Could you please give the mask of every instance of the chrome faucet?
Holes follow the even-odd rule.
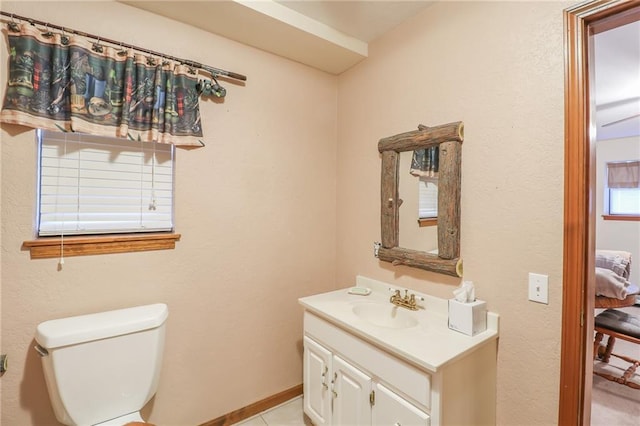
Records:
[[[417,310],[418,308],[416,302],[416,298],[415,294],[409,294],[407,289],[405,289],[405,295],[401,296],[400,290],[396,290],[394,294],[390,298],[390,302],[395,305],[400,306],[412,310]]]

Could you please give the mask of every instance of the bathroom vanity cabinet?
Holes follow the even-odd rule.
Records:
[[[497,316],[489,320],[490,328],[481,336],[470,337],[448,329],[446,325],[446,310],[442,317],[442,304],[427,300],[433,310],[428,316],[424,312],[415,314],[423,316],[415,326],[396,329],[389,327],[373,327],[350,314],[356,305],[375,301],[348,295],[345,290],[304,298],[299,301],[305,308],[304,316],[303,359],[304,412],[316,426],[327,425],[373,425],[398,426],[419,425],[436,426],[470,424],[477,425],[495,425],[497,333]],[[389,304],[387,296],[377,302]]]
[[[429,375],[344,332],[310,313],[305,313],[304,361],[304,410],[315,425],[429,425],[428,398],[430,383]],[[349,361],[355,358],[358,362]],[[319,342],[323,340],[330,344]]]

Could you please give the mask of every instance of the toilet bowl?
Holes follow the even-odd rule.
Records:
[[[165,326],[169,308],[164,304],[156,304],[52,320],[38,324],[36,332],[36,350],[41,356],[46,385],[55,415],[59,422],[69,426],[108,425],[123,425],[134,422],[143,422],[140,411],[156,392],[159,382],[165,338]]]

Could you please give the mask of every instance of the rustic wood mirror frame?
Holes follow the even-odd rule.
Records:
[[[463,139],[463,122],[455,122],[433,127],[419,126],[417,131],[412,131],[384,138],[379,141],[378,149],[382,156],[381,179],[381,245],[377,250],[377,256],[380,260],[391,262],[394,266],[403,265],[458,277],[462,277],[462,262],[460,258],[460,206],[461,184],[461,150]],[[399,208],[403,201],[399,197],[399,167],[400,153],[439,146],[438,199],[437,233],[438,237],[438,255],[406,248],[399,247]]]

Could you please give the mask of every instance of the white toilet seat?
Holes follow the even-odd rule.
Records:
[[[144,423],[145,422],[142,418],[139,412],[135,412],[122,416],[94,425],[95,426],[122,426],[128,423],[133,422],[140,422]]]

